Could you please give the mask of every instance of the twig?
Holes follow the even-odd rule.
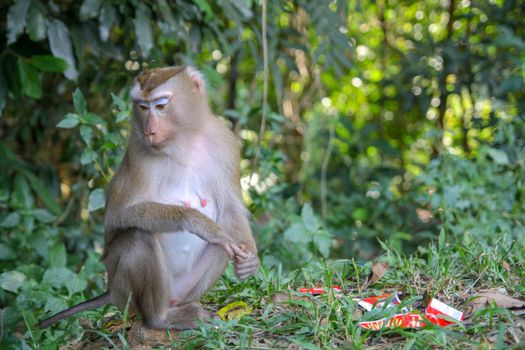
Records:
[[[320,184],[322,213],[323,219],[326,219],[328,212],[326,196],[326,177],[327,169],[329,162],[333,146],[333,140],[335,136],[335,129],[334,124],[332,121],[329,125],[329,138],[325,153],[323,157],[321,173]]]
[[[265,131],[266,120],[267,110],[268,82],[269,78],[268,59],[267,27],[266,18],[267,2],[266,0],[262,0],[262,33],[263,55],[263,80],[264,78],[263,87],[263,91],[262,112],[261,121],[258,140],[257,149],[255,156],[252,163],[252,177],[254,174],[258,159],[260,155],[262,138]]]
[[[321,172],[320,181],[321,211],[323,219],[326,219],[328,212],[328,208],[326,196],[326,179],[327,169],[333,147],[333,140],[335,136],[335,125],[333,122],[329,122],[329,138],[327,146],[323,156]],[[317,70],[314,70],[313,77],[314,75],[314,82],[313,86],[317,87],[317,91],[321,100],[325,95],[321,87],[319,73]]]

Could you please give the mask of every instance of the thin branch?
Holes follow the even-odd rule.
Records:
[[[252,167],[252,176],[253,176],[261,150],[261,144],[265,130],[267,110],[268,108],[268,82],[269,78],[268,57],[267,27],[267,0],[262,0],[262,33],[263,55],[263,63],[264,67],[263,74],[264,83],[263,84],[263,90],[262,113],[258,141],[256,154],[253,160]]]
[[[321,211],[323,219],[326,219],[328,212],[327,196],[326,185],[326,180],[327,170],[329,163],[333,147],[333,140],[335,136],[335,123],[329,121],[329,138],[327,146],[323,156],[321,168],[320,185],[321,207]],[[314,81],[313,86],[316,86],[319,96],[321,100],[325,97],[324,91],[322,89],[320,81],[319,71],[315,69],[313,71]]]
[[[333,146],[333,140],[335,136],[335,123],[331,122],[329,124],[329,138],[327,146],[325,153],[323,157],[320,182],[321,206],[323,219],[326,219],[328,212],[328,208],[326,196],[326,179],[327,169],[329,162]]]

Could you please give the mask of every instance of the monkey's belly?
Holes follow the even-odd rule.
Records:
[[[193,267],[201,256],[208,243],[196,235],[187,231],[176,232],[159,234],[161,240],[167,267],[171,276],[175,276],[188,271]]]

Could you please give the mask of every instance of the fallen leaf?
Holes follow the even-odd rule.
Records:
[[[512,271],[511,270],[510,264],[507,261],[503,260],[502,263],[503,268],[508,272]]]
[[[470,300],[472,301],[468,302],[469,308],[469,313],[473,313],[479,310],[484,308],[489,305],[494,303],[498,307],[510,309],[517,308],[525,308],[525,301],[513,298],[505,294],[500,291],[491,289],[492,290],[481,290],[477,293],[471,296]]]
[[[229,304],[220,309],[216,314],[223,320],[232,320],[237,318],[241,318],[242,316],[249,315],[253,309],[244,302],[240,301],[236,301]]]
[[[357,321],[362,319],[363,313],[357,306],[352,315],[352,321]]]
[[[360,290],[363,290],[367,288],[371,285],[375,283],[384,276],[387,272],[389,267],[387,263],[379,262],[375,262],[372,267],[370,273],[367,277],[363,284],[361,285]]]
[[[113,319],[103,324],[103,329],[109,332],[110,333],[114,333],[119,331],[122,330],[123,326],[123,323],[121,319]]]

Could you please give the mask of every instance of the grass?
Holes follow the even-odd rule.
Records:
[[[372,263],[359,264],[352,260],[332,260],[320,263],[311,263],[296,271],[286,272],[280,266],[268,268],[262,267],[257,275],[244,282],[236,281],[231,268],[202,301],[208,309],[215,312],[221,307],[235,301],[244,301],[254,309],[250,315],[230,321],[215,320],[201,325],[199,329],[176,333],[140,331],[123,317],[115,308],[109,307],[72,318],[43,333],[29,325],[33,339],[29,344],[35,348],[53,348],[68,341],[70,347],[83,349],[153,347],[157,348],[208,349],[424,349],[432,348],[449,349],[467,348],[484,349],[525,349],[525,312],[524,308],[512,311],[494,304],[470,314],[468,304],[472,296],[482,289],[497,289],[512,296],[519,297],[525,295],[525,247],[522,243],[503,238],[488,248],[474,243],[446,242],[443,232],[439,241],[409,256],[393,250],[383,243],[384,254],[378,259],[390,265],[387,274],[363,291],[358,289],[370,271]],[[404,305],[412,309],[422,309],[431,296],[467,313],[465,321],[449,327],[429,326],[419,329],[387,329],[379,331],[368,331],[358,327],[357,320],[375,319],[387,316],[390,310],[377,310],[367,314],[360,311],[352,298],[376,295],[391,291],[402,291]],[[336,298],[332,292],[319,296],[306,296],[297,292],[298,287],[340,285],[344,289],[342,297]]]

